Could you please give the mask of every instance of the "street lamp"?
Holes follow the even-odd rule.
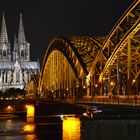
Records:
[[[98,87],[98,84],[95,84],[95,87]]]
[[[110,82],[110,85],[113,86],[114,84],[114,82]]]
[[[132,82],[135,83],[136,81],[134,78]]]

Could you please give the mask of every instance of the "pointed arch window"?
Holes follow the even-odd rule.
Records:
[[[6,54],[6,50],[3,50],[3,55],[5,58]]]
[[[24,50],[21,50],[21,57],[24,57]]]
[[[16,72],[16,83],[20,83],[20,70],[19,70],[17,71]]]
[[[28,50],[26,50],[25,53],[25,55],[28,55]]]

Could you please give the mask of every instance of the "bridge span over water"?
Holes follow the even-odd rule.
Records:
[[[55,37],[50,43],[46,50],[42,67],[41,72],[39,76],[33,76],[28,86],[28,96],[33,95],[37,97],[48,98],[75,98],[73,97],[81,98],[85,97],[110,98],[126,98],[126,97],[139,99],[140,89],[140,0],[136,0],[132,4],[126,11],[118,21],[114,27],[107,36],[93,36],[89,37],[85,36],[59,37]]]

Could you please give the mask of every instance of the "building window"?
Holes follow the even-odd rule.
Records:
[[[6,54],[6,50],[3,50],[3,55],[5,58]]]
[[[20,83],[20,70],[16,70],[16,83]]]
[[[21,57],[24,57],[24,52],[25,51],[21,50]]]

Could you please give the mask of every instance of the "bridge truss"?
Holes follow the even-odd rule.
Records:
[[[105,41],[104,45],[103,46],[99,52],[96,58],[93,62],[89,75],[95,75],[96,79],[96,83],[98,83],[100,87],[100,94],[108,94],[112,95],[117,94],[129,94],[127,95],[134,94],[139,94],[139,89],[138,85],[140,84],[139,78],[140,78],[139,74],[140,68],[140,1],[136,2],[138,3],[133,3],[131,7],[127,10],[110,33]],[[100,70],[98,67],[100,64]]]
[[[136,95],[140,94],[140,31],[140,1],[138,0],[137,2],[135,1],[127,10],[114,27],[108,36],[102,37],[84,37],[76,36],[67,38],[63,37],[57,37],[52,40],[47,49],[44,59],[41,73],[39,83],[38,90],[43,96],[64,97],[73,97],[75,96],[80,97],[85,95],[87,96],[104,95],[108,96],[113,95]]]

